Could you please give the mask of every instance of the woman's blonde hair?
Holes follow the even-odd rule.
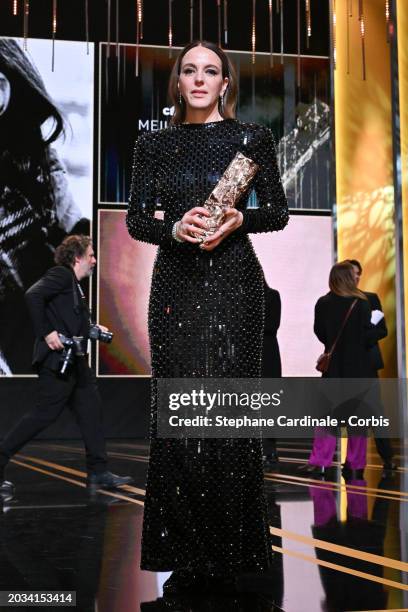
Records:
[[[196,40],[184,47],[178,56],[170,75],[168,93],[171,102],[175,110],[171,120],[169,124],[176,125],[185,121],[186,111],[186,105],[182,97],[180,98],[178,84],[181,68],[182,60],[186,53],[194,47],[201,46],[214,52],[220,58],[222,67],[222,78],[228,78],[228,85],[223,97],[223,105],[220,100],[218,107],[220,115],[224,118],[235,118],[235,111],[237,99],[237,79],[234,67],[225,52],[214,43],[206,41]]]
[[[361,299],[367,300],[366,295],[360,290],[356,286],[353,273],[353,266],[348,260],[336,263],[331,269],[329,277],[329,286],[332,293],[340,296],[360,298]]]

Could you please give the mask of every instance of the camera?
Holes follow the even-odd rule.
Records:
[[[97,325],[91,325],[89,331],[89,338],[93,340],[97,340],[101,342],[108,343],[112,343],[113,333],[109,332],[102,331]]]
[[[86,337],[80,336],[74,336],[70,338],[62,334],[58,334],[61,342],[63,344],[64,348],[61,354],[58,373],[64,376],[67,372],[69,366],[73,364],[76,356],[86,356],[87,352],[87,347],[88,341]],[[97,325],[91,324],[89,331],[89,339],[96,340],[106,343],[112,343],[113,333],[102,331]]]
[[[63,375],[66,374],[68,367],[73,364],[74,360],[74,351],[75,343],[73,339],[67,337],[62,334],[58,334],[61,342],[63,344],[64,348],[62,352],[59,364],[59,368],[58,372]]]
[[[85,356],[87,353],[87,339],[82,336],[74,336],[70,338],[62,334],[58,334],[61,342],[63,344],[64,348],[61,355],[59,369],[59,374],[65,375],[69,366],[73,364],[75,356]]]

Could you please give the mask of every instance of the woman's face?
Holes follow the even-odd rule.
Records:
[[[221,60],[216,53],[211,50],[201,46],[196,46],[188,51],[182,59],[181,68],[179,78],[179,90],[186,104],[187,109],[196,110],[212,110],[218,103],[219,97],[224,94],[228,84],[228,78],[222,76],[222,65]]]
[[[11,89],[10,87],[10,83],[7,77],[0,71],[0,116],[6,111],[9,104],[10,98],[10,93]]]

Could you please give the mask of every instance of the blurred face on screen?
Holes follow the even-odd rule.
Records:
[[[361,272],[359,268],[357,266],[353,265],[352,264],[353,274],[353,278],[357,288],[358,285],[361,277]]]
[[[221,59],[211,50],[201,46],[196,46],[188,51],[183,57],[181,67],[179,79],[179,90],[185,102],[187,112],[195,111],[212,111],[218,108],[219,97],[224,93],[228,83],[228,78],[222,76],[222,68]]]

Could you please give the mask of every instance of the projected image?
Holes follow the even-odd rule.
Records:
[[[29,39],[27,52],[19,39],[1,38],[0,43],[0,84],[5,102],[0,109],[0,322],[0,375],[31,374],[31,356],[34,338],[24,299],[24,292],[52,266],[54,249],[68,233],[89,233],[92,207],[93,107],[93,46],[87,57],[84,43],[68,42],[56,42],[55,71],[51,70],[51,41]]]
[[[257,54],[253,65],[251,53],[228,52],[237,70],[239,85],[237,116],[241,121],[256,122],[271,127],[277,141],[280,169],[290,208],[331,209],[330,185],[332,173],[330,143],[330,67],[328,58],[302,57],[300,64],[300,83],[297,77],[297,58],[292,56],[277,56],[271,69],[269,54]],[[122,45],[107,52],[107,45],[102,43],[99,80],[101,110],[99,152],[99,203],[126,203],[129,192],[134,141],[141,132],[158,130],[167,126],[172,112],[167,99],[167,87],[168,79],[177,51],[170,58],[168,49],[141,46],[139,56],[139,77],[135,78],[135,46]]]
[[[318,298],[328,291],[327,280],[332,263],[332,222],[329,216],[294,215],[284,232],[251,235],[251,240],[263,268],[268,285],[280,292],[282,306],[282,319],[278,335],[284,376],[316,376],[315,359],[323,350],[313,332],[314,306]],[[98,269],[98,299],[99,305],[98,320],[116,334],[111,345],[98,344],[98,375],[138,376],[150,374],[150,357],[147,318],[152,269],[157,247],[132,240],[128,235],[125,223],[125,210],[100,210],[99,214]]]

